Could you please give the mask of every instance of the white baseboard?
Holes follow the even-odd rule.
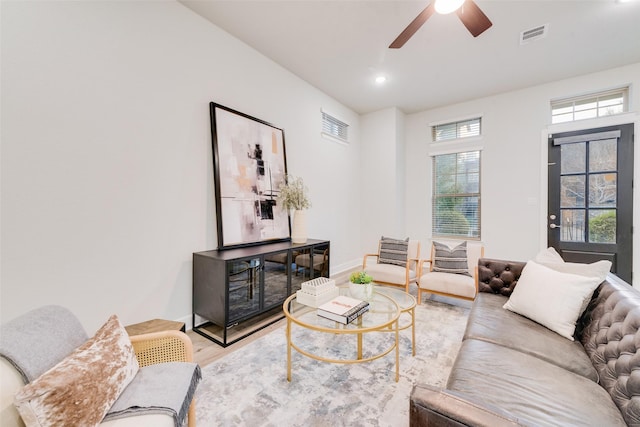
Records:
[[[355,269],[361,268],[362,263],[362,259],[358,258],[338,265],[331,265],[330,277],[334,278],[334,276],[339,276],[349,273]]]

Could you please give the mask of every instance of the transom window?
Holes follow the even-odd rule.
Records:
[[[480,238],[480,151],[469,151],[449,154],[437,155],[433,157],[433,215],[432,232],[434,236],[472,238]]]
[[[568,98],[551,102],[551,112],[553,124],[600,117],[623,113],[628,111],[628,87],[579,97]]]
[[[438,124],[432,126],[432,140],[435,142],[467,138],[481,135],[481,117],[474,118],[465,120],[446,123]]]

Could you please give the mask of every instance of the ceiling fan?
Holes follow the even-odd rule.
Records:
[[[396,49],[402,47],[418,30],[431,16],[435,12],[442,14],[446,14],[456,11],[459,18],[473,36],[477,37],[493,25],[491,22],[473,0],[436,0],[424,9],[404,30],[391,44],[389,48]]]

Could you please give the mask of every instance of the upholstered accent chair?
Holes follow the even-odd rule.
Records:
[[[419,262],[418,289],[418,304],[422,303],[422,293],[434,294],[466,300],[474,300],[478,291],[477,274],[478,260],[484,256],[484,247],[481,242],[473,241],[454,242],[450,241],[433,241],[431,245],[430,259],[424,259]]]
[[[379,284],[403,287],[408,294],[410,284],[416,282],[418,271],[418,264],[420,253],[420,242],[417,240],[411,240],[407,239],[403,240],[393,239],[383,237],[379,242],[378,253],[364,254],[362,269],[372,276],[375,283]]]
[[[32,310],[0,326],[0,424],[4,427],[18,427],[26,425],[94,425],[114,427],[160,427],[195,426],[196,419],[194,394],[201,377],[200,367],[193,361],[193,350],[191,340],[184,332],[166,331],[130,336],[114,314],[90,339],[74,314],[62,306],[49,305]]]

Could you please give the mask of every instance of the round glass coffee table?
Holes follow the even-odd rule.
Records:
[[[317,315],[317,309],[297,302],[295,293],[283,303],[283,309],[287,322],[286,330],[287,348],[287,380],[291,382],[291,364],[292,348],[299,353],[316,360],[332,363],[349,364],[366,362],[378,359],[385,356],[395,350],[395,381],[399,381],[399,325],[398,320],[401,313],[401,307],[392,296],[382,292],[378,292],[376,288],[372,297],[369,301],[370,309],[351,323],[345,325],[341,323]],[[292,337],[293,325],[321,333],[356,336],[356,347],[355,358],[332,358],[317,354],[305,348],[305,342],[294,343]],[[363,357],[363,336],[378,332],[393,332],[394,336],[389,346],[375,353]],[[349,296],[348,286],[339,286],[340,294]],[[343,345],[349,345],[346,341]]]
[[[373,291],[385,294],[395,300],[395,302],[400,306],[401,313],[407,313],[410,317],[410,322],[405,324],[400,319],[398,328],[400,331],[411,328],[411,342],[412,354],[414,357],[416,353],[415,338],[415,309],[417,301],[414,297],[403,290],[399,288],[395,288],[387,286],[376,285]]]

